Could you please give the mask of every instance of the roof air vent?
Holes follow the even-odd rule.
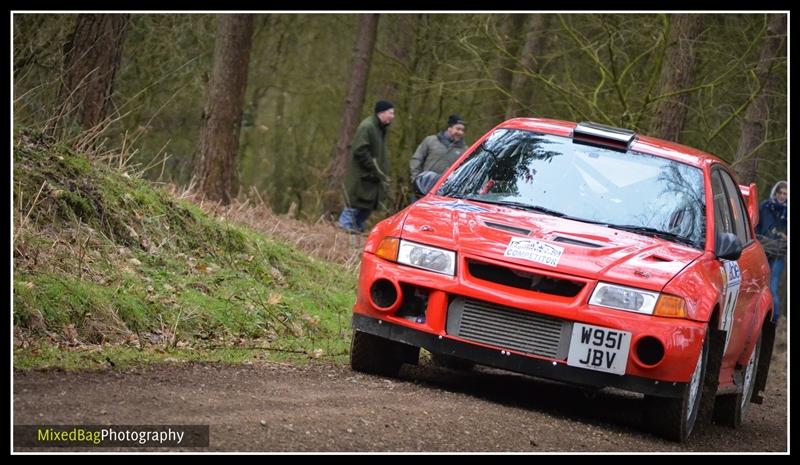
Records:
[[[576,143],[580,143],[611,148],[617,150],[626,151],[635,138],[636,134],[634,131],[591,122],[581,122],[573,129],[573,139]]]

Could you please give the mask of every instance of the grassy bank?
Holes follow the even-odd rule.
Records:
[[[16,135],[14,150],[14,273],[13,277],[14,361],[16,368],[56,366],[70,368],[146,363],[162,360],[215,360],[241,362],[257,358],[305,360],[313,358],[344,359],[349,341],[349,319],[355,287],[354,269],[323,261],[249,227],[209,216],[195,205],[102,162],[47,141],[39,134],[24,130]]]

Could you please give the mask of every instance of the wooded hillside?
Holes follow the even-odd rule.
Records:
[[[324,213],[326,196],[341,197],[330,189],[337,149],[348,145],[345,115],[356,114],[355,123],[370,113],[376,99],[388,99],[395,103],[397,116],[388,135],[393,195],[384,215],[401,209],[408,200],[408,160],[423,137],[443,129],[448,114],[456,112],[466,118],[468,144],[508,116],[525,116],[594,121],[628,128],[709,151],[733,164],[743,183],[757,180],[762,198],[776,181],[787,177],[787,89],[786,14],[406,14],[258,14],[238,19],[249,27],[226,24],[235,18],[205,14],[131,14],[102,21],[106,15],[44,14],[13,15],[14,124],[41,129],[60,128],[63,136],[98,151],[121,148],[148,178],[186,186],[204,170],[197,168],[209,139],[201,135],[223,108],[231,115],[241,106],[241,124],[230,118],[215,130],[240,140],[232,158],[235,174],[227,183],[232,198],[257,190],[279,214],[295,208],[302,218],[316,220]],[[114,83],[76,102],[73,98],[98,76]],[[224,41],[242,56],[221,68],[215,62]],[[237,65],[247,74],[227,91],[213,87],[235,75]],[[244,86],[244,103],[225,95],[238,87]],[[105,117],[97,119],[98,104],[105,108]]]

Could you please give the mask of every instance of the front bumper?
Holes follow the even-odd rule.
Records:
[[[494,349],[453,339],[445,335],[436,335],[379,319],[355,313],[352,320],[352,329],[391,340],[426,349],[431,352],[455,356],[469,360],[479,364],[507,370],[542,378],[592,387],[613,387],[625,390],[654,396],[678,398],[682,396],[687,383],[675,382],[665,382],[629,375],[621,376],[578,368],[543,359],[520,355],[508,351]]]
[[[586,304],[595,282],[584,279],[584,287],[573,297],[550,295],[507,286],[476,278],[468,271],[466,261],[475,257],[465,254],[459,256],[456,276],[446,276],[383,260],[366,251],[362,257],[357,297],[353,310],[357,317],[361,316],[398,327],[392,334],[408,333],[420,335],[421,340],[447,340],[470,355],[449,353],[466,359],[476,353],[501,354],[511,351],[511,359],[526,360],[513,363],[508,369],[556,379],[559,373],[576,371],[580,383],[597,386],[616,386],[636,392],[664,394],[664,386],[675,386],[674,392],[679,392],[690,378],[700,352],[706,328],[704,323],[690,320],[656,317],[609,309]],[[559,320],[568,324],[579,323],[631,332],[631,351],[623,378],[641,380],[640,382],[620,382],[620,376],[587,369],[567,366],[565,352],[546,354],[520,350],[506,344],[477,341],[449,330],[449,309],[454,300],[460,297]],[[654,365],[647,365],[633,353],[634,346],[646,338],[656,338],[664,347],[663,359]],[[420,304],[419,308],[424,309],[425,317],[417,322],[402,315],[401,301],[412,294],[411,288],[427,292],[427,301]],[[377,305],[370,293],[371,286],[379,280],[391,283],[403,296],[393,304]],[[474,359],[478,363],[505,368],[511,362],[507,360],[500,364]],[[481,261],[505,265],[502,261],[478,256]],[[364,331],[385,337],[374,330],[364,329]],[[524,370],[514,366],[529,367]],[[430,348],[420,343],[420,347]]]

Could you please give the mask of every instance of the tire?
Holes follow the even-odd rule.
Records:
[[[667,439],[679,442],[685,442],[693,430],[698,418],[706,373],[710,343],[710,339],[708,329],[705,334],[701,352],[698,357],[695,369],[680,398],[668,398],[653,396],[645,396],[646,407],[645,412],[645,421],[652,432]]]
[[[709,328],[710,345],[705,377],[701,402],[695,429],[702,426],[713,422],[714,409],[715,401],[719,385],[719,378],[725,345],[726,331],[715,329],[717,322],[711,322]]]
[[[355,330],[351,341],[350,360],[351,368],[356,371],[390,377],[397,377],[403,363],[417,364],[419,355],[419,348]]]
[[[741,391],[735,394],[728,394],[717,396],[714,407],[714,419],[715,423],[734,428],[740,427],[743,421],[752,399],[757,375],[762,343],[762,336],[760,335],[748,361],[748,363],[743,369],[743,379]]]
[[[751,403],[762,404],[764,400],[764,391],[765,391],[775,343],[776,328],[776,324],[771,321],[771,319],[766,319],[762,325],[760,351],[757,376],[756,377],[754,391],[750,400]]]
[[[431,353],[431,360],[434,365],[458,371],[470,371],[475,366],[474,362],[464,359],[448,355],[435,353]]]

